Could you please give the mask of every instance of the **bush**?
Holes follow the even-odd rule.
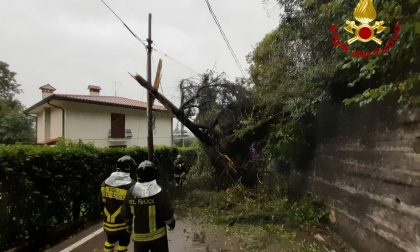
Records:
[[[64,225],[80,219],[91,220],[98,219],[100,215],[98,203],[99,186],[108,175],[115,170],[116,159],[124,155],[130,155],[138,162],[147,159],[147,150],[143,148],[97,148],[93,146],[80,143],[60,143],[57,147],[39,146],[28,146],[22,145],[8,146],[0,145],[0,215],[0,251],[19,245],[27,241],[35,241],[39,245],[43,244],[48,233],[58,229]],[[165,180],[171,176],[172,169],[172,163],[178,153],[184,155],[188,163],[194,163],[196,158],[196,150],[191,148],[158,147],[155,151],[155,162],[161,172],[161,178]]]

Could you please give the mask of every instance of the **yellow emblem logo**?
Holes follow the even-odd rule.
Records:
[[[346,20],[346,25],[344,29],[349,33],[355,36],[347,41],[348,44],[351,44],[358,40],[358,41],[365,42],[373,41],[380,45],[382,44],[382,40],[376,37],[375,38],[375,33],[378,34],[382,33],[386,27],[383,27],[384,21],[376,21],[373,26],[369,24],[376,19],[376,12],[375,8],[373,4],[373,0],[360,0],[356,7],[354,11],[354,18],[361,24],[357,25],[355,21],[350,21]]]

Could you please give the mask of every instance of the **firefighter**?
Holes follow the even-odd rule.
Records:
[[[122,212],[122,205],[129,189],[131,187],[135,184],[135,180],[132,179],[130,175],[134,173],[137,165],[133,158],[127,155],[118,159],[116,166],[116,172],[113,172],[101,185],[100,201],[102,210],[103,208],[104,222],[103,227],[107,237],[107,239],[104,245],[104,251],[109,252],[114,251],[115,244],[118,242],[117,251],[127,251],[130,240],[130,235],[127,223],[125,221]]]
[[[134,242],[134,252],[165,252],[169,252],[168,245],[166,224],[172,231],[175,226],[175,220],[173,214],[173,210],[171,207],[168,199],[156,181],[157,173],[157,167],[150,161],[146,160],[141,163],[137,170],[137,176],[138,182],[130,188],[124,203],[124,214],[126,221],[132,228],[132,238]]]
[[[175,183],[176,187],[182,187],[184,181],[185,181],[187,173],[187,169],[183,159],[181,155],[177,155],[176,159],[174,162],[174,173]]]

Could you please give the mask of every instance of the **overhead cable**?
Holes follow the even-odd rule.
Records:
[[[115,12],[109,5],[108,6],[104,0],[100,0],[114,15],[118,18],[130,33],[141,43],[142,43],[145,48],[147,48],[147,45],[131,30],[128,26]]]
[[[236,63],[244,78],[245,78],[245,73],[234,51],[227,37],[222,28],[220,23],[217,18],[208,0],[205,0],[206,3],[210,12],[225,42],[228,48]]]
[[[120,17],[116,13],[104,0],[99,0],[121,21],[121,22],[132,35],[147,49],[147,46],[145,42],[147,42],[147,40],[143,40],[138,37]],[[187,65],[183,63],[175,58],[160,50],[156,48],[153,48],[153,50],[167,58],[184,67],[195,74],[199,75],[199,73]]]
[[[186,68],[190,71],[198,75],[199,75],[199,73],[190,67],[178,60],[173,57],[169,56],[168,54],[161,51],[159,49],[153,48],[153,50],[160,54],[177,63],[180,65],[181,65]]]

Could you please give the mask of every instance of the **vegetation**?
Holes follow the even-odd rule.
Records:
[[[190,217],[197,222],[219,226],[227,234],[239,240],[240,247],[247,251],[292,251],[329,251],[337,248],[341,251],[352,251],[324,225],[329,222],[328,214],[322,202],[311,194],[306,195],[298,201],[288,200],[286,183],[278,183],[282,178],[272,174],[278,179],[275,185],[263,183],[252,189],[247,188],[239,183],[223,191],[215,191],[209,187],[205,176],[191,178],[182,194],[177,194],[176,213]],[[323,236],[324,242],[317,241],[313,235]]]
[[[16,82],[15,77],[16,73],[12,72],[8,69],[9,65],[7,63],[0,61],[0,98],[5,99],[13,98],[14,95],[20,93],[21,91],[19,88],[20,85]]]
[[[334,45],[331,30],[332,25],[342,41],[346,41],[350,36],[344,31],[345,21],[354,19],[353,13],[357,3],[340,0],[317,1],[311,0],[277,0],[279,7],[282,11],[279,26],[265,37],[248,57],[251,76],[250,80],[239,79],[234,82],[225,79],[223,75],[208,71],[197,78],[182,81],[180,86],[183,103],[173,111],[177,118],[197,136],[216,171],[216,175],[228,178],[219,180],[235,183],[239,178],[249,176],[245,170],[247,148],[255,142],[260,152],[264,152],[268,158],[273,157],[297,170],[306,169],[312,157],[312,152],[323,135],[318,131],[331,126],[320,124],[320,117],[324,123],[335,119],[328,116],[347,112],[345,105],[349,106],[355,104],[362,106],[372,103],[386,101],[387,106],[393,106],[395,111],[406,111],[418,107],[420,90],[420,64],[419,7],[418,0],[403,0],[398,2],[387,0],[375,1],[377,13],[376,19],[385,21],[385,31],[375,35],[384,42],[379,48],[375,42],[352,44],[346,55]],[[151,89],[150,85],[137,75],[136,79],[145,88]],[[156,91],[150,90],[166,107],[167,103],[162,101],[163,96]],[[359,52],[370,52],[370,57],[361,58]],[[375,49],[381,52],[375,57]]]
[[[34,132],[32,128],[32,120],[27,116],[23,114],[23,107],[21,103],[13,97],[14,95],[20,93],[19,84],[16,82],[15,77],[16,73],[9,70],[9,65],[1,61],[0,62],[0,144],[30,143],[34,143]]]
[[[182,97],[183,103],[178,107],[176,106],[142,77],[139,75],[132,76],[136,81],[153,95],[157,99],[187,128],[192,132],[200,142],[201,146],[208,157],[215,171],[215,175],[220,178],[221,184],[228,184],[233,182],[241,173],[240,166],[236,166],[234,161],[230,152],[238,152],[238,147],[232,139],[231,134],[238,120],[238,115],[241,115],[249,105],[247,98],[248,90],[242,85],[244,81],[239,80],[233,83],[225,79],[224,75],[217,75],[213,72],[208,72],[198,76],[198,81],[190,80],[185,80],[181,83]],[[198,108],[198,112],[193,110]],[[191,118],[195,114],[195,119]]]
[[[223,174],[227,179],[238,178],[244,173],[241,167],[241,161],[244,157],[243,153],[247,153],[248,143],[240,140],[233,137],[234,130],[237,126],[241,118],[250,111],[251,105],[251,94],[250,89],[245,80],[239,79],[234,82],[227,80],[224,73],[219,74],[213,71],[208,71],[197,77],[188,79],[181,81],[180,86],[182,101],[180,108],[188,116],[194,118],[194,121],[201,129],[209,134],[213,140],[211,144],[223,155],[228,156],[230,161],[236,164],[229,170],[221,169],[216,167],[215,175],[219,176]],[[228,180],[229,183],[237,180]],[[210,157],[210,161],[215,164]]]
[[[52,231],[56,231],[64,225],[81,219],[86,220],[95,220],[101,215],[98,205],[99,186],[108,175],[115,170],[116,159],[124,155],[130,155],[138,162],[147,158],[147,151],[143,148],[112,148],[100,149],[93,146],[80,143],[66,143],[62,142],[57,147],[20,145],[8,146],[0,145],[0,213],[2,217],[0,221],[0,250],[5,250],[11,247],[34,241],[36,247],[44,243]],[[179,149],[167,147],[156,148],[155,159],[161,172],[160,177],[163,184],[168,183],[167,178],[172,175],[172,163],[178,153],[182,154],[186,159],[188,163],[194,163],[196,151],[192,148]]]
[[[220,141],[215,144],[243,171],[237,174],[239,184],[217,193],[207,193],[197,190],[187,194],[187,200],[179,202],[194,216],[202,215],[213,223],[224,225],[228,231],[239,236],[251,251],[256,251],[265,246],[264,242],[275,237],[291,237],[284,233],[285,222],[310,232],[312,227],[321,227],[326,214],[315,198],[305,196],[293,202],[282,190],[272,191],[279,187],[287,187],[283,180],[279,180],[266,187],[259,185],[266,182],[261,178],[270,162],[278,162],[280,167],[301,171],[309,168],[314,149],[323,137],[335,131],[337,115],[347,114],[353,116],[365,111],[367,105],[384,106],[384,111],[405,112],[418,108],[420,104],[420,34],[419,30],[420,10],[419,0],[407,0],[397,1],[383,0],[375,1],[377,20],[385,20],[386,31],[376,36],[387,43],[396,32],[395,27],[399,24],[398,38],[393,46],[378,57],[363,58],[351,56],[353,51],[373,51],[379,46],[373,42],[351,44],[350,54],[345,54],[333,45],[329,28],[335,24],[342,41],[350,38],[343,29],[346,20],[353,20],[353,12],[357,3],[340,0],[317,1],[311,0],[277,0],[282,12],[279,26],[265,37],[249,56],[251,84],[241,83],[246,91],[245,99],[235,99],[225,106],[227,112],[218,110],[217,103],[213,102],[213,106],[196,106],[195,119],[220,134],[213,125],[225,113],[232,112],[231,108],[240,108],[234,118],[226,117],[229,130],[221,134],[234,147],[232,152],[226,151]],[[247,156],[247,148],[252,142],[257,146],[260,158],[251,162]],[[323,251],[315,245],[307,247],[302,251]],[[195,84],[198,89],[208,81],[203,78]],[[206,95],[215,98],[220,90]],[[201,167],[198,171],[205,173],[208,169]],[[194,92],[190,96],[197,94],[197,89],[190,89]],[[249,185],[248,190],[240,184]],[[244,100],[247,106],[240,107]],[[207,166],[201,157],[202,165]]]
[[[394,32],[393,27],[398,23],[401,28],[398,39],[393,48],[387,54],[368,59],[354,58],[350,55],[345,55],[338,49],[333,46],[329,29],[335,23],[344,42],[348,37],[343,29],[346,20],[353,20],[353,11],[357,3],[339,0],[322,1],[304,0],[296,0],[290,1],[278,0],[279,6],[283,11],[278,28],[266,36],[249,56],[251,78],[254,84],[253,109],[249,115],[241,119],[240,126],[235,131],[236,137],[245,139],[254,134],[262,122],[270,121],[270,129],[261,133],[256,136],[268,153],[289,164],[292,168],[300,170],[308,166],[305,161],[311,161],[311,151],[321,136],[319,129],[329,125],[318,125],[321,117],[325,122],[335,120],[329,116],[338,113],[346,113],[345,105],[357,104],[362,106],[375,102],[385,102],[397,110],[409,110],[419,105],[420,83],[420,61],[419,52],[420,48],[419,23],[419,2],[415,0],[391,1],[384,0],[375,2],[377,13],[377,20],[385,20],[387,28],[383,34],[377,36],[387,42]],[[350,50],[372,50],[377,47],[377,43],[354,43]]]

